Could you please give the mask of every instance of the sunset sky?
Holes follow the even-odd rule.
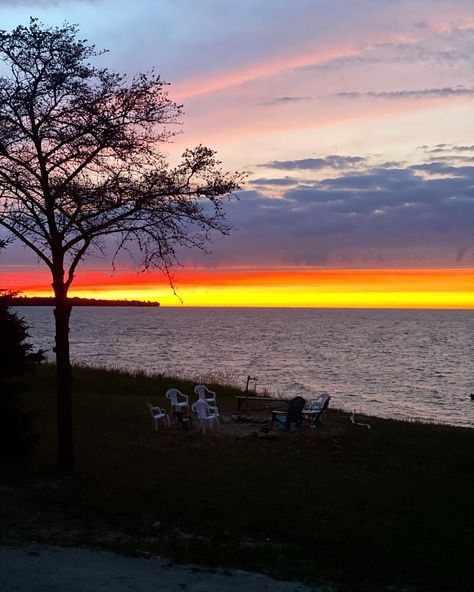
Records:
[[[181,262],[174,279],[177,292],[186,306],[393,306],[474,308],[474,9],[473,0],[307,0],[149,0],[0,1],[0,28],[8,30],[36,15],[46,25],[78,23],[81,36],[108,52],[97,63],[131,75],[154,67],[170,85],[170,97],[185,107],[181,133],[165,150],[174,162],[185,148],[201,143],[216,149],[225,169],[248,171],[248,179],[238,198],[230,201],[225,208],[234,230],[229,237],[215,236],[210,255],[195,251],[178,253]],[[158,300],[165,305],[182,305],[159,273],[137,273],[137,262],[124,254],[113,272],[109,260],[92,256],[80,267],[70,295]],[[19,289],[30,295],[51,293],[48,271],[16,242],[0,253],[0,287]]]

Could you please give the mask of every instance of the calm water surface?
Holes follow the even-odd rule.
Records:
[[[272,394],[289,397],[300,394],[307,398],[322,391],[330,391],[335,406],[386,417],[425,420],[474,427],[474,405],[469,396],[474,390],[474,341],[474,311],[380,310],[171,308],[75,308],[71,320],[71,354],[75,362],[157,372],[180,373],[203,379],[210,374],[223,375],[243,387],[248,374],[258,377],[258,391],[268,389]],[[53,336],[53,310],[45,307],[18,308],[30,326],[31,341],[38,347],[45,348],[52,358]]]

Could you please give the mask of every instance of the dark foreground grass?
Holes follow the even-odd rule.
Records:
[[[474,431],[438,425],[425,425],[371,418],[372,430],[352,425],[345,413],[331,409],[322,429],[279,433],[277,438],[239,437],[224,424],[221,434],[204,436],[174,429],[153,433],[144,402],[164,404],[164,391],[173,385],[190,394],[192,384],[163,377],[132,376],[116,371],[76,368],[74,409],[77,470],[68,476],[55,473],[55,403],[52,367],[45,366],[34,380],[24,403],[37,412],[36,425],[41,439],[29,457],[2,467],[0,494],[1,541],[5,543],[32,541],[101,546],[124,552],[165,554],[179,561],[252,569],[316,584],[327,582],[343,590],[469,590],[474,585],[472,567]],[[235,389],[214,385],[218,393],[218,402],[223,415],[235,412]]]

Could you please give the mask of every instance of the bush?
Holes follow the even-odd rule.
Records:
[[[25,341],[28,336],[26,322],[8,309],[12,301],[13,294],[5,291],[0,291],[0,458],[10,458],[20,455],[29,449],[36,439],[33,430],[33,413],[20,410],[20,402],[21,392],[24,387],[23,377],[30,372],[45,358],[42,351],[33,352],[33,346]]]
[[[0,378],[5,377],[20,376],[33,369],[44,358],[43,351],[33,352],[31,344],[25,342],[28,335],[26,322],[8,309],[11,306],[14,293],[0,290]]]

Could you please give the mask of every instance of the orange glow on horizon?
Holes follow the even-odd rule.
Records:
[[[449,308],[474,309],[474,269],[349,270],[320,270],[299,268],[285,269],[252,269],[239,268],[216,270],[187,268],[178,270],[176,274],[176,290],[186,306],[312,307],[347,308]],[[180,301],[173,293],[165,277],[158,273],[148,273],[118,272],[112,275],[99,271],[85,271],[79,273],[70,291],[70,296],[113,299],[134,299],[158,301],[165,306],[181,306]],[[25,272],[0,273],[0,285],[12,289],[19,290],[27,296],[42,296],[51,295],[50,281],[46,272]]]

